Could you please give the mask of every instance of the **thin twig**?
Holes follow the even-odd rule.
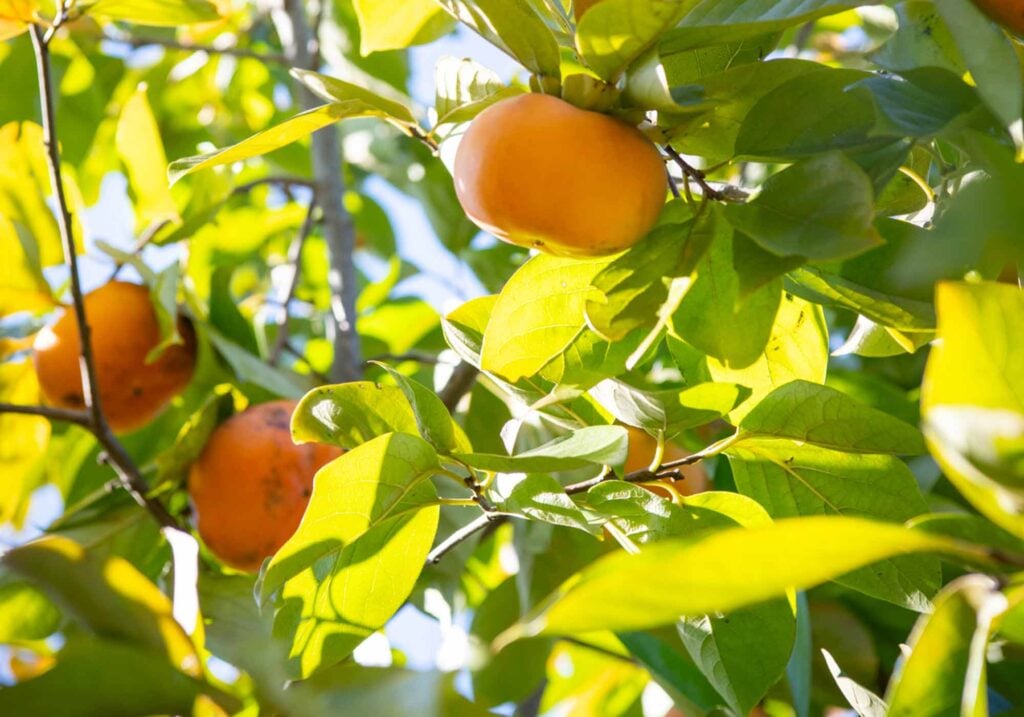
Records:
[[[49,52],[43,29],[33,24],[29,29],[36,57],[45,152],[57,213],[58,227],[69,273],[73,307],[80,338],[80,352],[79,361],[83,398],[88,421],[84,423],[95,436],[108,457],[108,462],[117,474],[125,488],[140,505],[146,508],[161,526],[179,528],[177,522],[160,502],[149,497],[147,483],[134,463],[112,431],[102,410],[90,332],[84,305],[84,295],[79,274],[76,248],[72,231],[72,221],[61,172]],[[60,15],[53,25],[59,25]],[[61,15],[67,12],[64,4]]]
[[[311,138],[313,172],[316,184],[315,192],[323,217],[323,229],[327,247],[329,268],[328,281],[331,292],[332,339],[334,352],[330,376],[334,382],[356,381],[362,376],[361,341],[356,329],[357,276],[353,257],[355,249],[355,232],[353,222],[342,202],[345,191],[345,183],[341,168],[343,159],[337,126],[332,125],[316,131]],[[282,12],[275,12],[273,16],[280,36],[288,48],[289,58],[295,67],[310,70],[319,70],[320,60],[318,50],[306,12],[306,3],[301,0],[284,0]],[[318,106],[319,100],[299,82],[297,89],[300,104],[305,110]]]
[[[674,178],[671,174],[666,168],[667,183],[672,194],[675,199],[680,199],[681,197],[680,191]]]
[[[161,219],[152,223],[139,237],[133,246],[130,253],[135,256],[141,253],[155,238],[164,227],[172,222],[168,219]],[[116,278],[125,265],[123,261],[117,261],[108,281],[108,283]]]
[[[290,64],[289,58],[279,53],[266,53],[234,46],[222,47],[180,41],[172,38],[140,37],[133,37],[129,36],[119,37],[104,33],[99,36],[102,40],[125,45],[136,49],[149,46],[159,46],[169,50],[188,52],[204,52],[210,54],[230,56],[240,58],[256,59],[263,62],[279,64],[287,66]]]
[[[257,187],[268,184],[279,185],[286,188],[293,187],[301,187],[311,189],[315,189],[316,183],[312,180],[297,177],[277,176],[265,176],[237,186],[233,189],[233,193],[237,194],[246,193]]]
[[[460,362],[453,370],[450,378],[439,394],[443,404],[447,407],[450,412],[454,412],[462,398],[471,391],[479,373],[478,369],[466,362]]]
[[[440,563],[441,558],[464,541],[493,522],[507,520],[507,516],[488,514],[483,514],[453,533],[432,550],[428,555],[426,561],[427,565]]]
[[[282,351],[289,338],[289,328],[288,321],[289,317],[288,308],[295,296],[301,275],[301,257],[303,248],[315,225],[316,200],[315,196],[310,202],[307,213],[299,232],[294,239],[289,249],[287,263],[291,268],[291,273],[285,298],[282,307],[283,318],[278,328],[278,333],[268,359],[271,366],[277,365]]]
[[[54,420],[67,422],[87,427],[91,425],[91,416],[87,411],[70,409],[66,409],[43,406],[0,403],[0,414],[18,414],[39,416]]]
[[[435,365],[440,363],[439,358],[435,355],[427,352],[411,350],[400,354],[382,354],[368,358],[364,362],[365,366],[375,362],[398,363],[409,361],[425,364]]]
[[[725,193],[710,186],[706,180],[706,174],[702,171],[692,166],[670,145],[666,144],[664,148],[666,152],[670,157],[680,168],[687,180],[693,180],[701,189],[704,196],[709,199],[723,201],[727,198]]]

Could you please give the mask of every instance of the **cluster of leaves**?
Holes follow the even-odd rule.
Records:
[[[908,0],[883,9],[852,1],[602,0],[574,24],[568,3],[551,0],[404,0],[333,0],[317,26],[331,74],[288,70],[272,19],[243,3],[82,1],[52,44],[62,118],[61,151],[79,236],[91,237],[82,215],[120,174],[135,208],[135,231],[151,244],[188,250],[158,273],[139,255],[93,240],[89,253],[136,266],[169,317],[182,301],[198,327],[201,360],[192,386],[159,419],[124,442],[173,514],[187,513],[182,475],[220,419],[249,402],[305,395],[292,422],[295,440],[334,444],[348,451],[319,473],[302,526],[255,578],[228,572],[204,552],[192,595],[164,596],[170,558],[189,549],[165,538],[126,494],[109,490],[93,436],[39,417],[0,415],[0,520],[22,523],[34,488],[55,484],[68,507],[45,537],[9,551],[0,561],[0,636],[43,673],[0,692],[0,712],[61,714],[67,705],[89,704],[105,714],[217,713],[259,708],[286,714],[479,714],[505,702],[598,715],[638,715],[645,686],[655,681],[684,712],[808,714],[848,702],[859,714],[986,714],[1024,706],[1024,459],[1024,294],[1015,282],[1024,259],[1022,46],[965,0]],[[621,255],[591,260],[563,259],[480,242],[458,206],[446,167],[466,123],[494,102],[533,88],[636,121],[655,142],[707,166],[704,195],[671,199],[651,235]],[[39,403],[27,342],[57,303],[49,267],[62,261],[37,117],[38,99],[26,24],[55,14],[45,1],[0,0],[0,75],[8,101],[0,103],[1,401]],[[396,368],[369,364],[366,381],[324,386],[331,359],[326,242],[317,226],[301,245],[299,282],[286,319],[289,353],[278,361],[281,272],[309,209],[305,183],[312,170],[306,136],[344,119],[346,203],[361,241],[357,259],[388,270],[362,276],[357,325],[366,355],[392,356]],[[443,621],[471,614],[471,702],[442,673],[358,667],[351,653],[408,602]],[[430,269],[402,261],[388,215],[370,195],[376,177],[420,202],[445,249],[465,262],[488,292],[441,317],[427,301],[402,294],[400,282]],[[458,22],[514,58],[530,77],[508,84],[474,60],[441,59],[429,118],[408,97],[408,47],[447,34]],[[668,500],[641,485],[676,475],[660,452],[670,440],[688,449],[713,480],[713,491]],[[451,409],[435,394],[454,357],[480,372],[473,389]],[[649,471],[625,472],[630,426],[655,436]],[[113,51],[149,42],[168,46],[155,60]],[[708,202],[710,187],[753,193],[750,201]],[[214,656],[245,673],[225,682],[209,669]],[[246,38],[245,54],[216,54],[222,38]],[[448,544],[483,509],[482,531]],[[305,88],[325,103],[296,115]]]

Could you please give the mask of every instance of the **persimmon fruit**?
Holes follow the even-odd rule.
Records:
[[[973,0],[976,7],[998,23],[1015,34],[1024,36],[1024,3],[1020,0]]]
[[[628,427],[629,441],[627,457],[624,467],[626,473],[638,471],[648,468],[656,450],[657,443],[655,438],[639,428]],[[680,467],[683,479],[672,483],[675,490],[685,496],[709,490],[709,478],[704,468],[698,464]],[[665,448],[662,463],[680,460],[690,454],[674,443],[668,442]],[[658,490],[656,484],[653,491],[663,497],[672,497],[667,491]]]
[[[110,427],[118,434],[134,430],[150,422],[173,397],[185,389],[193,376],[196,359],[196,335],[190,322],[179,316],[177,327],[184,343],[168,346],[153,362],[147,362],[148,355],[160,342],[161,332],[156,313],[147,288],[130,282],[112,281],[84,296],[84,307],[91,334],[91,341],[101,405]],[[75,312],[66,308],[57,319],[38,334],[34,342],[34,362],[43,394],[50,404],[67,409],[82,409],[84,404],[79,362],[80,338]]]
[[[551,95],[525,94],[497,102],[477,116],[462,139],[455,157],[454,177],[458,198],[468,216],[481,228],[510,243],[557,255],[579,257],[608,255],[630,248],[655,225],[667,195],[666,171],[663,160],[654,145],[636,128],[605,114],[583,110]]]
[[[317,444],[294,445],[290,430],[290,421],[297,402],[282,400],[252,406],[227,420],[215,429],[200,455],[189,469],[188,489],[195,515],[196,527],[207,548],[225,564],[243,571],[257,571],[265,558],[274,554],[291,536],[298,526],[309,500],[316,472],[324,465],[343,453],[339,448]]]

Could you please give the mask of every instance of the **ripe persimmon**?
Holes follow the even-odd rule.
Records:
[[[317,444],[295,445],[291,438],[290,420],[297,402],[281,400],[252,406],[229,419],[215,429],[199,457],[190,467],[188,485],[198,531],[209,550],[226,564],[240,570],[255,571],[289,539],[299,524],[311,494],[315,474],[321,467],[342,454],[341,448]]]
[[[144,286],[122,281],[112,281],[84,296],[84,306],[91,334],[91,342],[102,409],[112,430],[121,433],[139,428],[156,416],[173,397],[185,389],[193,375],[196,359],[196,338],[191,322],[179,317],[178,329],[184,343],[169,346],[154,361],[147,363],[147,356],[160,343],[161,331],[149,292]],[[84,405],[79,362],[80,338],[74,311],[66,308],[58,319],[39,333],[34,343],[34,362],[41,389],[48,402],[62,408],[81,409]]]
[[[578,108],[558,98],[540,94],[527,94],[499,101],[476,117],[461,141],[455,159],[454,176],[457,195],[468,216],[480,227],[507,242],[557,255],[585,257],[607,255],[627,249],[641,239],[656,223],[667,195],[666,170],[658,150],[638,129],[610,116]]]
[[[629,445],[624,471],[628,473],[648,468],[656,450],[657,443],[655,438],[639,428],[628,427]],[[709,489],[709,478],[704,468],[698,464],[679,468],[684,478],[673,483],[674,488],[683,495],[692,495]],[[662,464],[685,458],[689,454],[679,446],[671,442],[666,444]],[[663,497],[672,497],[666,492],[653,490]]]
[[[984,13],[1010,31],[1018,35],[1024,35],[1024,4],[1019,0],[973,0],[974,4]]]

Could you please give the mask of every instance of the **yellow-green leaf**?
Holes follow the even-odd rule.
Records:
[[[180,217],[170,191],[170,186],[163,168],[168,165],[159,128],[149,103],[145,87],[141,86],[124,104],[117,125],[115,140],[117,150],[125,169],[134,198],[134,204],[137,220],[136,230],[140,231],[156,222],[168,220],[173,221]]]
[[[98,0],[88,8],[89,15],[115,20],[146,25],[175,27],[176,26],[217,20],[220,16],[216,4],[207,0]]]
[[[672,623],[679,617],[730,611],[785,594],[787,590],[808,588],[884,559],[921,552],[941,552],[979,557],[981,552],[958,542],[895,525],[855,518],[811,517],[783,520],[764,527],[727,529],[696,541],[666,541],[651,545],[638,555],[617,553],[601,558],[572,579],[533,618],[499,638],[499,643],[529,634],[569,634],[599,630],[639,630]]]
[[[451,30],[453,23],[449,15],[433,0],[403,0],[397,8],[394,0],[354,0],[354,7],[360,24],[361,46],[360,50],[363,55],[382,50],[402,49],[410,46],[431,42]]]
[[[179,670],[192,675],[198,675],[201,667],[194,645],[173,617],[171,602],[164,594],[132,565],[121,557],[92,555],[76,542],[62,537],[48,536],[16,548],[0,558],[0,565],[14,572],[33,583],[66,613],[100,636],[130,642],[162,654]]]

